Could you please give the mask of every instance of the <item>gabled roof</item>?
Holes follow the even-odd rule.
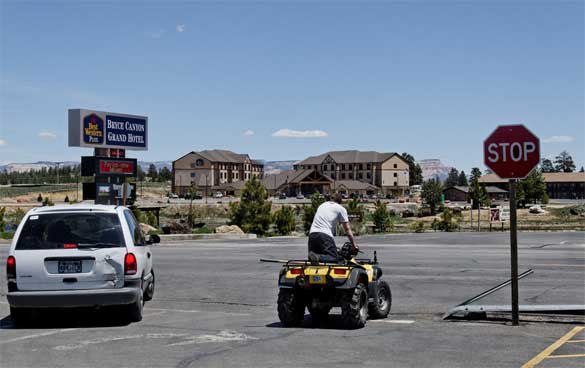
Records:
[[[318,165],[322,163],[328,155],[338,164],[345,163],[363,163],[367,162],[380,163],[385,161],[395,155],[402,159],[402,157],[396,153],[392,152],[388,153],[383,153],[372,151],[366,151],[349,150],[345,151],[330,151],[317,156],[311,156],[304,160],[294,163],[297,165]]]
[[[311,174],[316,173],[316,171],[312,169],[305,169],[303,170],[287,170],[283,171],[278,174],[267,175],[262,179],[262,183],[267,190],[275,190],[286,184],[298,184],[302,181],[306,180]],[[324,175],[319,175],[324,179],[331,182],[331,179]]]
[[[585,182],[585,173],[577,172],[571,173],[542,173],[544,178],[545,182],[549,183],[560,182]],[[480,183],[507,183],[509,179],[503,179],[493,173],[482,175],[479,180]]]
[[[206,159],[212,162],[239,163],[243,163],[247,160],[253,164],[259,165],[263,165],[263,162],[258,160],[252,160],[248,154],[240,154],[227,150],[223,150],[216,149],[212,150],[205,150],[197,152],[196,151],[192,151],[183,156],[173,162],[180,160],[190,154],[197,154]]]
[[[374,185],[356,180],[338,180],[334,182],[334,184],[333,188],[337,190],[341,187],[345,187],[349,190],[377,190],[381,189]]]
[[[229,183],[223,183],[212,187],[213,190],[242,190],[245,186],[246,182],[242,180],[238,181]]]

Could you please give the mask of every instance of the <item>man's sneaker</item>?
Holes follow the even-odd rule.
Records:
[[[319,256],[315,253],[311,251],[310,251],[308,255],[308,258],[312,265],[313,264],[318,264],[319,262]]]

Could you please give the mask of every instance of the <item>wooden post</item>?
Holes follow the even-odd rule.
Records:
[[[517,233],[516,198],[516,180],[511,178],[509,182],[510,194],[510,233],[511,255],[511,267],[512,293],[511,297],[512,309],[512,326],[518,326],[519,324],[518,289],[518,264]]]

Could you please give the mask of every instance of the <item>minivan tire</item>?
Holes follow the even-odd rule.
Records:
[[[144,298],[143,297],[143,293],[139,291],[137,299],[134,303],[128,305],[127,308],[127,312],[128,320],[131,322],[140,322],[142,319]]]
[[[155,274],[153,270],[151,272],[152,277],[144,293],[143,297],[145,302],[148,301],[152,300],[153,296],[154,296],[155,286]]]

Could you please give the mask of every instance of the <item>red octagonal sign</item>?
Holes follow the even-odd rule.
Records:
[[[525,178],[530,172],[540,161],[540,154],[539,139],[523,125],[508,125],[504,126],[499,126],[484,142],[484,161],[485,165],[501,178],[506,179],[521,178]]]

